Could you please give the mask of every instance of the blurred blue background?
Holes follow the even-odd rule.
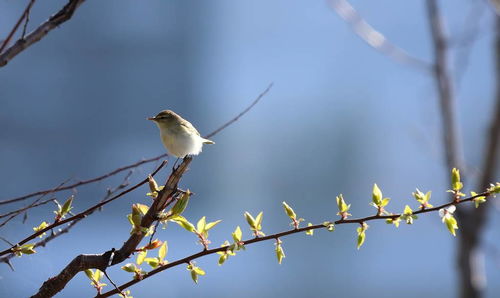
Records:
[[[177,111],[205,135],[237,114],[273,81],[276,85],[252,111],[212,139],[218,144],[205,147],[180,184],[196,193],[184,215],[193,222],[205,215],[209,221],[223,219],[210,235],[213,247],[220,245],[239,224],[246,238],[251,237],[242,213],[264,211],[264,230],[267,234],[290,228],[280,202],[287,201],[303,219],[316,223],[336,218],[335,196],[342,192],[358,218],[376,212],[370,205],[372,183],[377,182],[386,196],[392,197],[389,210],[397,212],[407,204],[417,207],[410,193],[416,188],[433,191],[433,204],[443,203],[447,199],[448,175],[441,149],[440,113],[432,77],[397,63],[366,45],[324,1],[273,0],[241,1],[222,0],[202,1],[176,1],[89,0],[80,7],[73,18],[0,69],[0,175],[2,200],[59,184],[69,178],[76,180],[94,177],[126,164],[164,153],[156,127],[145,118],[167,108]],[[133,297],[367,297],[456,297],[455,239],[449,234],[437,214],[426,214],[411,226],[403,225],[398,229],[384,223],[371,222],[365,245],[356,251],[356,225],[338,226],[336,232],[317,231],[313,237],[297,234],[282,239],[286,257],[280,266],[276,262],[273,242],[254,244],[219,267],[214,255],[196,261],[208,273],[194,286],[184,265],[159,274],[131,288]],[[460,121],[468,166],[476,170],[481,164],[485,132],[491,113],[495,84],[492,44],[493,15],[484,1],[440,1],[450,35],[459,38],[471,25],[467,16],[472,12],[478,25],[477,40],[472,44],[468,63],[460,59],[461,47],[450,63],[455,70],[467,65],[457,87]],[[144,186],[78,224],[71,233],[54,240],[36,254],[13,259],[14,273],[5,265],[0,266],[0,297],[25,297],[35,293],[43,281],[56,274],[75,256],[82,253],[100,253],[122,244],[129,234],[130,226],[126,218],[132,203],[149,203]],[[357,1],[351,3],[374,26],[393,42],[425,61],[433,59],[424,1]],[[498,297],[500,276],[497,250],[500,244],[497,215],[492,217],[487,227],[485,265],[488,276],[487,297]],[[169,262],[203,249],[192,235],[173,224],[156,234],[169,242]],[[26,225],[18,217],[0,230],[0,235],[14,242],[32,232],[32,227],[53,217],[51,204],[30,211]],[[107,188],[118,185],[124,175],[77,189],[74,211],[81,211],[101,200]],[[6,36],[28,1],[0,0],[0,36]],[[83,273],[78,275],[58,297],[91,297],[96,293]],[[30,28],[38,25],[66,1],[37,1],[32,10]],[[131,276],[115,266],[108,271],[118,285],[129,280]],[[140,166],[132,175],[131,182],[142,180],[157,164]],[[57,193],[56,197],[62,202],[73,192]],[[165,169],[158,176],[162,182],[170,171]],[[0,206],[2,213],[12,209],[14,205]],[[475,185],[474,175],[469,186]]]

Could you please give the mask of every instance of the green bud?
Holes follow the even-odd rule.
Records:
[[[154,179],[150,174],[148,177],[148,180],[149,186],[151,193],[157,192],[159,191],[157,182]]]
[[[361,226],[357,228],[357,235],[358,233],[357,242],[357,249],[359,250],[362,245],[364,244],[366,236],[365,232],[368,228],[369,227],[364,221]]]
[[[142,250],[144,251],[140,251],[137,256],[136,262],[139,266],[140,265],[144,262],[145,257],[146,259],[147,254],[147,250]]]
[[[68,213],[69,213],[72,208],[72,203],[74,196],[70,196],[63,205],[61,209],[61,215],[62,217]]]
[[[373,203],[377,206],[381,206],[382,202],[382,196],[383,196],[381,191],[377,185],[378,184],[374,184],[372,192],[372,199]]]
[[[460,179],[460,173],[458,169],[457,168],[453,168],[452,171],[452,189],[455,191],[460,191],[463,187],[463,185]]]
[[[127,272],[134,273],[137,271],[137,267],[133,263],[129,263],[121,267],[121,269]]]
[[[282,243],[281,240],[278,239],[276,243],[275,244],[275,250],[277,259],[279,264],[281,264],[283,259],[284,257],[285,259],[285,255],[282,247],[281,244]]]
[[[257,224],[255,219],[249,212],[245,212],[244,215],[247,222],[250,226],[252,230],[258,229],[257,228]]]
[[[167,254],[168,250],[167,241],[164,241],[158,252],[158,256],[161,262],[162,260],[162,263]]]
[[[193,224],[188,221],[187,219],[180,215],[174,217],[169,219],[171,221],[176,223],[185,229],[190,232],[195,232],[196,230],[196,229]]]
[[[308,230],[306,230],[305,234],[306,232],[306,236],[307,235],[313,236],[314,232],[314,230],[312,229]],[[313,226],[313,225],[312,223],[308,223],[308,227]]]
[[[93,280],[93,271],[91,269],[88,269],[84,270],[84,271],[87,277],[91,280]]]
[[[495,194],[500,193],[500,182],[496,182],[495,184],[490,184],[490,187],[486,190],[489,192],[493,194]]]
[[[237,226],[237,227],[233,233],[232,232],[232,237],[234,241],[235,243],[236,241],[236,243],[241,241],[242,237],[242,232],[239,226]]]
[[[187,206],[190,198],[191,193],[188,189],[185,193],[183,193],[181,197],[177,200],[175,204],[172,208],[171,211],[172,215],[180,215],[183,213]]]
[[[284,201],[282,203],[286,213],[290,218],[290,219],[295,220],[296,220],[296,215],[293,209]]]

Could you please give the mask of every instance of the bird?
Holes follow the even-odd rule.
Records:
[[[182,118],[181,116],[170,110],[164,110],[155,115],[157,116],[146,118],[152,121],[158,126],[162,143],[169,153],[178,158],[183,158],[189,155],[198,155],[202,150],[203,144],[215,144],[215,142],[211,140],[202,137],[196,128],[188,121]]]

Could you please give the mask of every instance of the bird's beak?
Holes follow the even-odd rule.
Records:
[[[157,119],[154,117],[148,117],[147,120],[154,121]]]

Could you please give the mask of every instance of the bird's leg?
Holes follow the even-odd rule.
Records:
[[[178,157],[174,163],[173,168],[172,168],[175,172],[176,168],[176,165],[180,158]]]

